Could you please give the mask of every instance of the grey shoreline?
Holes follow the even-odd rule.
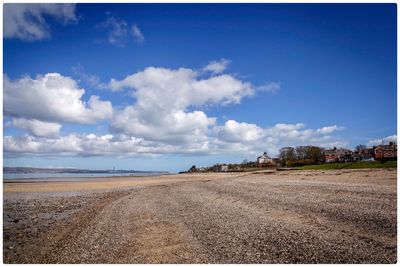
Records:
[[[23,183],[38,183],[61,182],[71,182],[88,181],[97,182],[103,180],[109,180],[123,178],[127,179],[144,178],[157,178],[161,176],[165,176],[174,175],[176,174],[154,174],[156,175],[132,176],[107,176],[79,177],[57,177],[35,178],[16,178],[18,179],[12,178],[14,179],[6,178],[8,179],[3,179],[3,184],[12,183],[16,184]]]
[[[397,170],[380,170],[309,171],[285,171],[273,173],[203,174],[182,174],[165,177],[147,176],[131,181],[127,177],[111,183],[103,180],[93,181],[93,187],[96,183],[105,184],[97,189],[87,188],[77,191],[67,187],[59,192],[60,182],[10,183],[3,181],[3,263],[395,263],[397,259]],[[45,186],[56,191],[45,191]],[[89,186],[84,180],[81,185]],[[68,182],[71,186],[77,182]]]
[[[130,178],[135,179],[133,178],[158,177],[162,176],[177,175],[174,173],[152,173],[148,175],[136,175],[128,176],[130,175],[102,176],[64,176],[66,177],[61,176],[37,178],[33,177],[15,178],[11,178],[3,177],[3,183],[12,183],[35,182],[55,182],[59,181],[62,182],[66,181],[65,182],[69,181],[70,178],[72,182],[86,180],[90,181],[94,181],[104,179]]]

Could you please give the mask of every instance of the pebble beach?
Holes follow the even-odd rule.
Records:
[[[79,181],[24,181],[3,181],[3,263],[260,263],[395,263],[397,258],[397,173],[395,169],[365,169],[359,170],[298,171],[264,171],[237,173],[201,173],[146,177],[120,177],[111,179],[103,178]]]

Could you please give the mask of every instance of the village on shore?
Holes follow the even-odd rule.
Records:
[[[377,162],[397,161],[397,144],[394,142],[384,145],[382,141],[382,144],[371,147],[367,147],[364,145],[359,145],[353,150],[345,148],[338,148],[326,149],[316,146],[283,147],[279,151],[279,157],[272,158],[265,152],[254,161],[244,160],[241,164],[227,163],[218,163],[212,166],[206,167],[196,167],[194,164],[187,172],[191,173],[196,172],[238,172],[252,170],[262,168],[277,169],[281,169],[321,164],[338,163],[349,163],[362,161],[366,162],[379,161]]]

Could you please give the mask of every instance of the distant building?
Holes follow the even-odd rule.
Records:
[[[342,148],[337,149],[335,146],[333,149],[324,151],[324,156],[325,162],[329,163],[336,162],[345,162],[352,161],[352,157],[353,153],[352,151],[348,149]]]
[[[327,150],[324,151],[324,156],[325,162],[329,163],[336,162],[338,161],[337,150],[335,146],[333,149]]]
[[[214,166],[214,171],[217,172],[227,172],[228,170],[228,165],[224,164],[218,164]]]
[[[359,160],[363,161],[367,161],[374,160],[374,149],[372,148],[366,148],[358,150],[358,155],[359,153],[360,158]]]
[[[350,161],[354,162],[359,161],[363,160],[361,159],[361,155],[359,153],[355,152],[351,155],[350,160]]]
[[[227,172],[228,170],[228,165],[223,164],[223,165],[220,166],[220,172]]]
[[[394,142],[390,142],[389,145],[382,145],[374,146],[373,148],[374,152],[374,156],[375,160],[382,160],[397,159],[397,146]]]
[[[268,156],[266,152],[264,152],[263,155],[259,156],[257,159],[257,163],[259,164],[263,164],[272,163],[273,160]]]

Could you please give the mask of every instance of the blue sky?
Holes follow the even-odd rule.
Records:
[[[280,147],[312,144],[324,147],[340,146],[353,148],[358,144],[372,145],[377,142],[393,140],[397,138],[396,37],[396,4],[91,4],[65,5],[43,4],[6,4],[4,11],[4,152],[4,166],[61,166],[100,169],[109,168],[180,171],[194,165],[209,165],[219,162],[240,162],[244,159],[253,159],[264,150],[275,157]]]

